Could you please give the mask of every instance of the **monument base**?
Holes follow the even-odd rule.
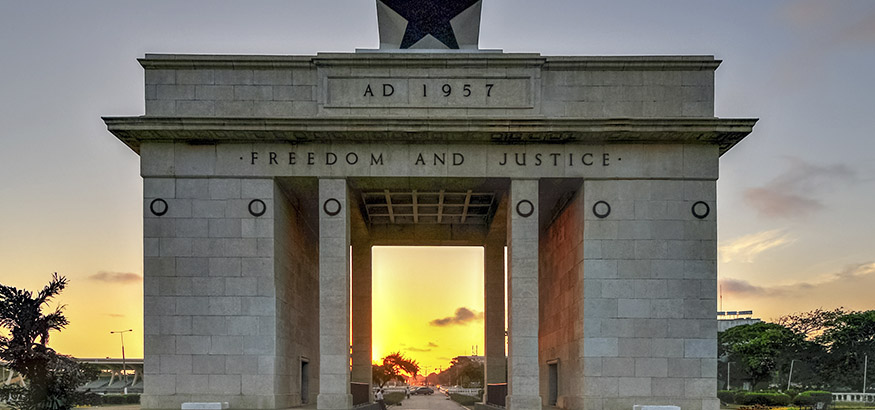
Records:
[[[528,395],[509,395],[507,398],[507,410],[537,410],[542,408],[542,402],[541,397],[536,395],[532,396]]]
[[[322,410],[347,410],[353,408],[352,394],[319,394],[317,400],[317,409]]]

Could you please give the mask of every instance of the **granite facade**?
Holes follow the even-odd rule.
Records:
[[[368,116],[487,117],[616,118],[713,117],[714,70],[720,62],[708,56],[678,57],[545,57],[535,54],[476,53],[459,55],[391,53],[367,53],[363,54],[320,54],[312,57],[298,56],[265,58],[236,56],[232,65],[225,56],[188,56],[184,59],[163,55],[149,55],[140,61],[146,69],[146,115],[160,117],[270,118],[320,116]],[[442,99],[445,83],[456,89]],[[383,84],[392,84],[392,94],[384,96],[383,88]],[[470,84],[472,91],[466,98],[465,84]],[[485,86],[494,83],[488,99]]]
[[[318,356],[318,348],[304,318],[318,311],[311,295],[315,288],[314,270],[305,263],[313,233],[295,222],[301,218],[289,206],[290,201],[270,179],[198,178],[144,178],[144,331],[145,346],[144,371],[149,378],[142,401],[145,408],[177,408],[185,401],[226,401],[239,408],[274,408],[300,404],[300,395],[290,390],[300,376],[296,362],[300,356]],[[247,209],[253,198],[265,203],[264,215],[255,218]],[[153,202],[158,198],[167,204],[167,213],[159,216],[152,213]]]
[[[553,404],[564,409],[619,410],[638,404],[680,405],[683,410],[716,410],[716,183],[720,156],[750,132],[755,120],[714,119],[714,71],[720,63],[712,57],[545,57],[535,54],[473,53],[359,53],[306,56],[145,56],[146,111],[144,117],[105,119],[113,134],[141,155],[141,173],[144,178],[145,409],[172,409],[191,401],[228,401],[234,409],[280,409],[316,403],[319,409],[351,409],[350,382],[368,382],[371,344],[369,249],[375,245],[447,245],[486,246],[485,279],[487,382],[508,382],[508,408],[526,410]],[[498,201],[488,225],[374,225],[361,213],[363,189],[419,189],[462,190],[486,186]],[[503,295],[508,298],[508,360],[504,363]],[[508,246],[508,284],[504,289],[502,260],[503,247]],[[563,196],[553,192],[557,182],[568,190]]]

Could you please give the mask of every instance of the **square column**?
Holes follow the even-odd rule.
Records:
[[[372,269],[371,246],[369,242],[360,239],[354,241],[352,251],[352,263],[353,267],[352,282],[352,300],[353,308],[352,327],[353,339],[352,346],[352,382],[368,384],[369,400],[371,396],[372,366],[371,360],[372,350]]]
[[[628,179],[624,180],[589,180],[585,182],[583,246],[585,250],[583,283],[584,294],[582,360],[584,409],[627,410],[632,404],[673,405],[688,410],[719,410],[720,404],[717,398],[717,322],[713,312],[717,310],[717,262],[716,180],[661,180]],[[713,163],[716,171],[717,152],[715,147],[710,155],[696,156],[692,150],[684,153],[684,162],[694,160],[704,164]]]
[[[505,248],[507,244],[508,215],[507,217],[508,199],[505,194],[499,203],[487,236],[484,249],[484,301],[485,311],[484,315],[485,347],[485,380],[487,384],[493,384],[506,383],[507,379],[505,308]],[[496,401],[489,397],[489,389],[485,390],[484,402]]]
[[[542,404],[539,393],[538,340],[539,321],[538,280],[539,220],[539,180],[511,180],[509,211],[508,316],[508,389],[507,406],[509,410],[525,410],[540,409]]]
[[[485,329],[486,383],[489,384],[506,382],[504,303],[505,290],[504,283],[504,243],[487,243],[484,250],[485,256],[484,280],[485,312]]]
[[[317,408],[329,410],[346,410],[352,408],[352,396],[350,392],[349,346],[350,334],[349,330],[350,316],[350,217],[346,179],[319,179],[319,317],[320,341],[319,386],[320,390],[317,401]]]

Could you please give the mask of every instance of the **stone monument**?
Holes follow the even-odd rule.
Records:
[[[145,409],[177,409],[185,402],[228,402],[233,409],[282,409],[315,403],[319,409],[345,410],[371,401],[371,246],[384,245],[484,246],[485,252],[486,405],[529,410],[551,405],[566,409],[627,410],[636,405],[674,405],[686,410],[717,410],[716,386],[717,182],[719,157],[751,132],[756,120],[714,117],[714,73],[721,62],[710,56],[606,57],[478,52],[480,1],[377,1],[382,50],[300,56],[148,55],[139,60],[145,71],[145,116],[104,118],[110,132],[140,155],[144,187]],[[506,246],[508,282],[504,287]]]

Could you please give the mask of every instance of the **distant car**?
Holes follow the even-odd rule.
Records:
[[[434,390],[432,388],[428,387],[419,387],[411,392],[411,395],[432,395],[434,394]]]

